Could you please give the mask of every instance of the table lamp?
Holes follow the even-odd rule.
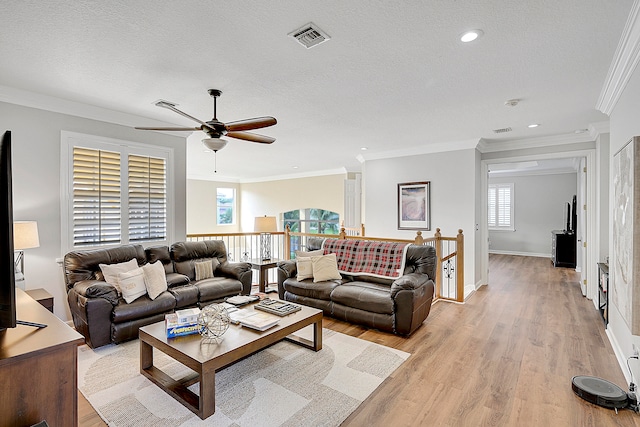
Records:
[[[260,256],[263,261],[271,259],[271,232],[277,232],[277,225],[276,218],[272,216],[270,217],[266,216],[260,217],[256,217],[254,224],[254,232],[260,232]]]
[[[24,249],[36,248],[40,246],[39,241],[37,222],[35,221],[15,221],[13,227],[15,258],[15,271],[16,281],[24,280]]]

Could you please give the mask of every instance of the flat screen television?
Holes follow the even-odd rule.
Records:
[[[16,316],[15,283],[15,274],[13,232],[12,174],[11,157],[11,131],[5,131],[0,144],[0,264],[0,332],[8,328],[15,328],[17,323]]]

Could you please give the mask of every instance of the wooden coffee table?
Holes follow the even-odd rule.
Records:
[[[231,325],[219,342],[204,342],[199,334],[167,339],[164,322],[159,322],[139,328],[140,348],[140,372],[158,386],[204,420],[215,412],[215,372],[275,343],[284,339],[294,342],[312,350],[319,351],[322,347],[322,311],[314,308],[302,306],[302,310],[281,318],[279,324],[263,332],[259,332],[239,325]],[[154,347],[193,370],[194,373],[178,380],[172,378],[153,364],[153,351]],[[313,340],[311,341],[291,334],[309,325],[313,325]],[[199,381],[199,396],[187,388]]]

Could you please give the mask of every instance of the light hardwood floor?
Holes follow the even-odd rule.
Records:
[[[409,352],[413,355],[365,401],[342,425],[351,426],[640,426],[640,416],[628,410],[619,413],[590,404],[577,397],[571,390],[571,378],[575,375],[591,375],[605,378],[626,389],[625,381],[605,333],[602,321],[592,302],[581,296],[577,274],[570,269],[553,268],[549,259],[517,256],[491,255],[489,284],[472,295],[465,304],[436,303],[424,325],[408,339],[325,318],[324,327]],[[81,427],[105,425],[79,392],[79,418]]]

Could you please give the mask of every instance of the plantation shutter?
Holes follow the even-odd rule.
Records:
[[[78,246],[111,243],[120,243],[121,229],[120,153],[77,147],[73,147],[73,245]]]
[[[488,200],[488,227],[496,229],[505,229],[514,230],[514,216],[513,212],[514,208],[513,203],[513,183],[508,183],[506,184],[493,184],[489,185]]]
[[[151,240],[160,240],[166,238],[166,200],[167,196],[166,183],[166,159],[134,155],[128,155],[128,183],[129,193],[128,197],[129,211],[129,242],[137,242]]]

